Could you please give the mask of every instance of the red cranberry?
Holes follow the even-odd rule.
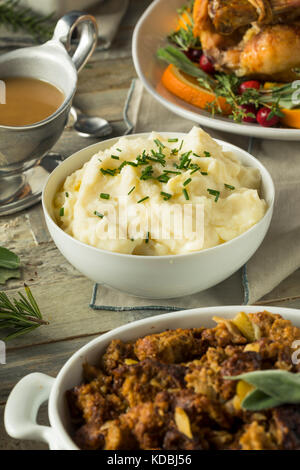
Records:
[[[213,74],[215,71],[214,67],[211,61],[203,54],[202,54],[199,61],[200,68],[204,71],[209,74]]]
[[[202,55],[202,50],[200,49],[190,48],[186,51],[184,51],[185,55],[193,62],[194,62],[198,63]]]
[[[240,84],[239,88],[238,90],[239,94],[243,94],[246,90],[250,88],[254,89],[259,90],[261,86],[260,82],[255,80],[249,80],[251,81],[246,81]]]
[[[246,113],[250,113],[254,115],[254,117],[252,116],[246,116],[243,118],[243,122],[251,123],[255,123],[256,121],[256,109],[254,104],[245,104],[241,105],[241,107]]]
[[[269,117],[271,111],[272,110],[266,107],[263,107],[259,109],[259,110],[256,117],[259,124],[264,127],[271,127],[279,123],[279,117],[276,115],[271,116],[273,117]]]

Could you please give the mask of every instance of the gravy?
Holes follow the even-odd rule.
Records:
[[[18,77],[4,78],[3,80],[6,86],[6,104],[0,104],[0,125],[13,126],[20,126],[31,125],[40,122],[53,114],[61,105],[65,98],[63,92],[53,85],[45,81],[32,78]]]

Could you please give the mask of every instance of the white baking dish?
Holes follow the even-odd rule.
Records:
[[[120,339],[124,341],[129,341],[145,335],[160,332],[167,329],[199,327],[210,327],[214,325],[212,318],[214,315],[232,319],[241,310],[247,313],[254,313],[266,310],[272,313],[276,313],[293,322],[295,326],[300,327],[300,311],[295,309],[257,306],[226,306],[195,309],[157,316],[134,322],[118,328],[95,339],[79,350],[68,360],[59,373],[56,379],[40,373],[34,373],[26,376],[16,385],[9,397],[6,405],[4,418],[6,430],[11,437],[18,439],[27,439],[46,442],[52,450],[79,450],[71,438],[71,428],[65,393],[66,391],[81,383],[82,374],[82,364],[86,361],[96,364],[100,356],[112,339]],[[40,405],[49,399],[48,410],[51,427],[37,425],[36,418]]]

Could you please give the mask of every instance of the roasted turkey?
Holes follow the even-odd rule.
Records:
[[[300,67],[300,0],[195,0],[193,14],[194,20],[194,32],[200,39],[204,52],[213,62],[216,70],[234,72],[239,76],[250,76],[275,81],[292,81],[296,76],[295,69]]]

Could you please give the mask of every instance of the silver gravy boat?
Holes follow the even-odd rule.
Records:
[[[68,120],[69,113],[77,86],[77,76],[92,54],[97,44],[98,32],[95,17],[80,12],[74,11],[67,14],[58,21],[52,39],[43,45],[19,49],[5,54],[0,57],[0,78],[5,84],[5,78],[12,77],[27,77],[46,81],[58,87],[64,94],[65,98],[63,103],[56,112],[46,119],[32,125],[20,126],[16,127],[0,125],[0,216],[10,214],[31,206],[39,200],[43,185],[48,173],[43,166],[42,159],[54,145],[61,135]],[[71,39],[73,31],[79,25],[81,32],[77,48],[71,57]]]

